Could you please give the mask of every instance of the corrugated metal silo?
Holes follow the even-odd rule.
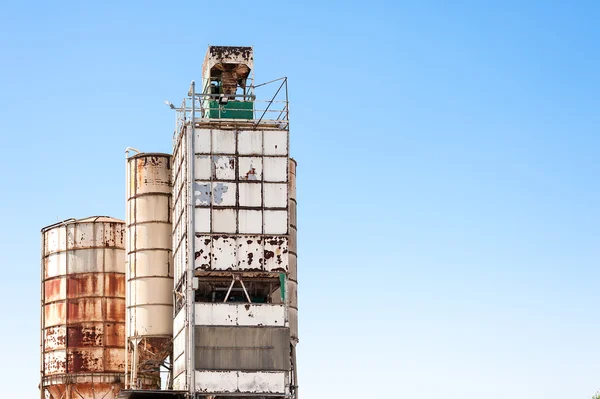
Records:
[[[133,388],[141,388],[141,376],[158,376],[161,364],[171,354],[173,325],[173,289],[171,199],[171,154],[141,153],[127,159],[127,331],[128,365],[127,386]]]
[[[125,360],[124,346],[125,342],[125,257],[124,248],[125,226],[123,221],[109,217],[97,216],[78,220],[69,219],[42,229],[42,353],[41,386],[45,396],[53,399],[90,398],[115,398],[122,386]]]

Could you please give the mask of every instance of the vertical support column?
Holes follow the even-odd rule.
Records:
[[[190,93],[192,98],[191,117],[190,129],[186,131],[187,151],[188,207],[187,230],[188,252],[187,256],[186,285],[186,308],[187,328],[188,332],[187,337],[187,353],[186,360],[188,397],[195,398],[195,357],[194,320],[194,305],[195,299],[193,283],[195,254],[194,243],[195,238],[194,219],[194,212],[195,208],[194,199],[194,168],[195,152],[194,148],[196,99],[195,96],[195,82],[191,81]]]

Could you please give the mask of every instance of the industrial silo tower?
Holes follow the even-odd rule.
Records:
[[[187,96],[178,110],[173,146],[173,238],[174,276],[173,371],[174,389],[187,391],[189,397],[214,399],[234,396],[238,398],[297,398],[297,370],[295,350],[298,341],[296,239],[295,161],[290,158],[287,89],[287,78],[282,78],[257,86],[253,80],[254,58],[252,47],[209,46],[204,61],[201,84],[192,83]]]

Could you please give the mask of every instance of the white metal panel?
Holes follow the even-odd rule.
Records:
[[[262,233],[262,210],[253,210],[239,209],[239,233],[252,234],[258,234]]]
[[[131,303],[132,306],[139,305],[143,305],[162,304],[167,305],[173,302],[172,294],[173,284],[172,279],[167,277],[141,277],[131,280],[130,279]],[[167,319],[171,320],[172,315]]]
[[[163,195],[146,195],[141,197],[130,199],[130,216],[129,221],[134,223],[153,222],[164,222],[169,223],[170,219],[170,210],[169,196]]]
[[[256,393],[263,394],[274,394],[285,395],[288,377],[286,372],[253,372],[231,371],[203,371],[195,370],[196,390],[203,393],[243,393],[252,394]]]
[[[207,235],[195,236],[195,268],[206,270],[211,268],[211,256],[212,240],[211,236]]]
[[[288,271],[288,241],[286,237],[265,237],[264,242],[264,269],[268,271]]]
[[[264,157],[264,181],[271,182],[288,182],[288,174],[287,167],[289,162],[287,157]]]
[[[195,324],[199,326],[256,326],[279,327],[286,326],[285,313],[285,305],[239,303],[240,304],[224,303],[195,303]]]
[[[69,251],[67,254],[67,273],[71,274],[82,273],[95,273],[102,272],[104,264],[102,255],[103,255],[104,250],[95,248],[96,249],[85,249]],[[122,255],[120,265],[121,269],[124,261],[124,249],[121,252]]]
[[[185,309],[181,309],[177,314],[174,319],[173,323],[174,327],[173,326],[174,335],[178,335],[179,334],[183,331],[185,327],[186,315]]]
[[[235,371],[200,371],[196,370],[195,387],[197,392],[210,393],[235,393],[238,389],[238,373]]]
[[[287,194],[287,184],[283,183],[264,183],[264,203],[265,207],[272,208],[286,208],[287,206],[288,195]]]
[[[237,325],[237,307],[222,303],[217,304],[215,303],[195,303],[195,325],[202,326],[232,326]]]
[[[173,389],[176,390],[185,390],[186,378],[186,377],[185,373],[179,375],[173,379]]]
[[[251,130],[249,131],[238,131],[238,153],[246,155],[250,154],[255,155],[262,155],[262,131],[257,131]]]
[[[212,190],[211,187],[211,182],[200,181],[194,183],[194,202],[195,206],[209,206],[211,203]]]
[[[236,325],[243,326],[275,326],[279,327],[286,326],[285,317],[285,310],[284,305],[263,304],[237,304],[237,321]]]
[[[45,374],[59,374],[66,373],[67,359],[66,350],[58,350],[60,351],[55,351],[44,354],[44,370]]]
[[[212,130],[212,152],[215,154],[235,154],[235,149],[236,145],[235,140],[235,136],[236,132],[232,130]]]
[[[262,243],[263,241],[261,236],[257,235],[258,236],[242,236],[237,238],[237,259],[238,269],[242,270],[245,269],[260,269],[262,266],[259,260],[263,257],[263,247]]]
[[[48,256],[45,261],[46,265],[45,278],[49,278],[57,276],[66,274],[66,253],[62,252],[63,253],[56,253]]]
[[[238,389],[240,392],[257,393],[272,393],[285,394],[287,382],[286,372],[246,372],[240,371],[238,374]]]
[[[283,210],[265,210],[263,217],[264,229],[264,234],[286,234],[288,229],[287,216],[287,211]]]
[[[243,207],[262,207],[262,183],[240,183],[239,186],[240,191],[239,196],[239,205]]]
[[[211,208],[195,208],[194,213],[195,217],[194,222],[194,228],[197,233],[207,233],[211,232]]]
[[[211,131],[207,129],[195,129],[195,134],[194,149],[196,153],[201,154],[211,154]],[[180,146],[178,150],[183,151],[184,146]]]
[[[235,180],[235,162],[236,158],[232,156],[213,156],[213,162],[214,178],[218,180]]]
[[[177,376],[178,375],[185,375],[186,369],[186,355],[182,355],[175,359],[174,365],[174,369],[173,374]],[[183,383],[185,384],[185,380]]]
[[[264,155],[287,155],[287,131],[279,130],[274,130],[270,131],[264,131]]]
[[[173,354],[174,358],[176,358],[183,354],[184,354],[186,347],[186,336],[185,331],[182,331],[175,336],[173,342]]]
[[[129,263],[133,263],[131,271],[130,278],[145,277],[169,277],[169,284],[172,289],[172,284],[173,270],[171,256],[169,251],[159,250],[147,250],[135,253],[135,261]]]
[[[211,157],[208,155],[197,155],[194,166],[194,180],[210,180],[212,175],[212,166]]]
[[[263,163],[261,157],[238,157],[238,163],[239,167],[238,170],[238,180],[257,181],[261,181],[263,173]]]
[[[237,183],[219,182],[212,182],[213,190],[213,206],[235,206],[237,197],[236,192]]]
[[[232,209],[213,209],[213,232],[218,233],[235,233],[237,226],[236,215],[236,211]]]
[[[212,247],[212,268],[218,270],[224,270],[235,269],[237,268],[236,245],[236,240],[232,237],[214,237]]]
[[[158,305],[139,305],[129,310],[133,317],[132,336],[144,336],[167,335],[172,335],[173,323],[166,323],[165,320],[171,320],[172,316],[172,301],[169,303]]]
[[[132,250],[157,249],[170,250],[172,246],[171,228],[171,224],[167,223],[146,223],[133,226],[133,230],[135,235],[134,241],[130,244]]]
[[[46,232],[45,235],[46,236],[45,241],[46,244],[45,253],[48,254],[59,251],[63,251],[66,250],[66,227],[56,227]]]

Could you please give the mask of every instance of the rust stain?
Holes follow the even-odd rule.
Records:
[[[82,299],[72,300],[67,303],[67,310],[69,317],[69,323],[75,323],[99,321],[103,321],[102,302],[102,298],[80,298]]]
[[[103,342],[104,332],[102,324],[84,324],[77,326],[70,326],[68,329],[68,339],[69,347],[79,347],[102,346]]]
[[[106,321],[110,321],[117,322],[125,320],[125,300],[120,298],[106,298]]]
[[[104,280],[105,281],[104,288],[104,295],[108,297],[119,297],[124,298],[125,294],[126,284],[125,275],[120,273],[104,273]]]
[[[57,300],[64,299],[65,294],[63,289],[64,287],[64,279],[61,278],[57,279],[49,280],[44,282],[44,302],[52,302]]]
[[[101,296],[104,290],[102,278],[102,274],[94,273],[90,273],[88,274],[72,274],[67,277],[67,298],[74,298],[96,296]]]

